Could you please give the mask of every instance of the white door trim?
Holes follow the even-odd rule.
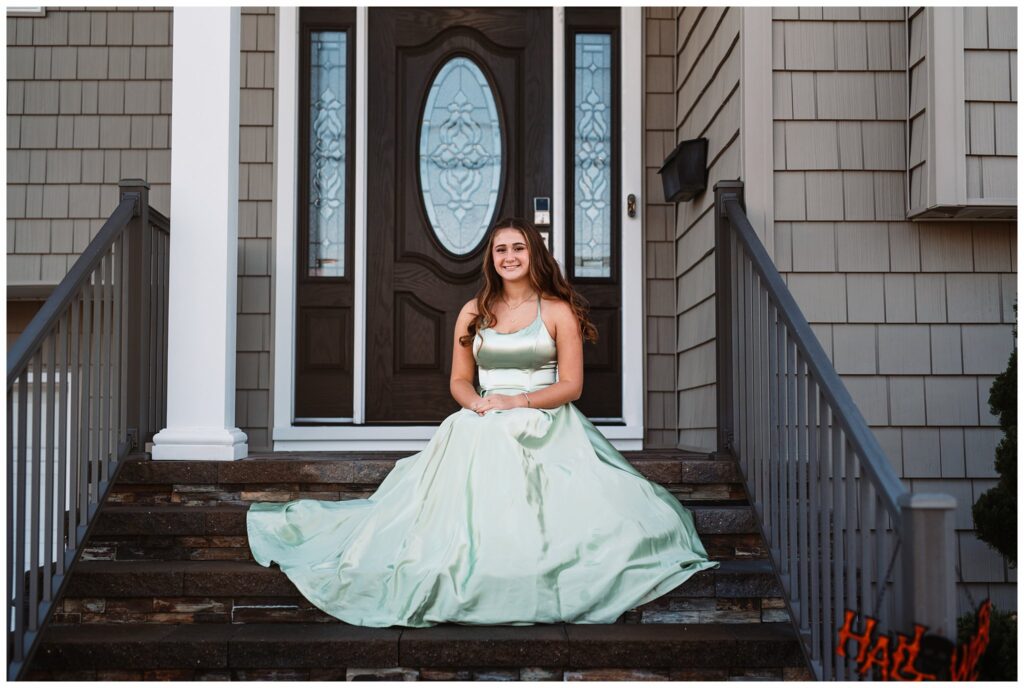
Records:
[[[357,8],[356,67],[356,102],[364,105],[356,111],[356,149],[357,161],[354,248],[357,271],[354,299],[354,425],[296,426],[294,421],[295,310],[298,120],[298,7],[279,8],[276,181],[274,411],[273,446],[276,451],[421,450],[436,431],[437,425],[383,426],[360,425],[365,420],[366,264],[366,178],[367,8]],[[636,193],[638,216],[630,219],[622,202],[622,291],[623,425],[598,427],[618,450],[642,449],[643,432],[643,236],[641,219],[643,171],[642,72],[643,66],[642,7],[622,8],[621,173],[623,194]],[[553,8],[553,150],[552,228],[556,259],[564,266],[565,217],[564,198],[565,162],[564,51],[564,13],[562,8]]]

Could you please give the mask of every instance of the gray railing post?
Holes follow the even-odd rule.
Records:
[[[135,214],[130,223],[128,234],[128,258],[129,272],[127,320],[126,327],[129,344],[126,354],[127,400],[127,426],[133,434],[133,443],[137,449],[142,449],[154,430],[150,426],[148,403],[151,357],[149,317],[152,282],[150,261],[152,240],[149,219],[149,183],[140,179],[124,179],[119,182],[120,198],[134,197],[136,201]]]
[[[956,584],[955,573],[956,563],[954,522],[955,498],[945,494],[905,493],[899,497],[902,547],[901,577],[898,583],[901,596],[901,631],[912,634],[914,622],[927,626],[929,631],[956,642]]]
[[[744,202],[743,182],[738,180],[718,181],[714,186],[715,202],[715,297],[718,305],[716,309],[717,431],[717,451],[724,454],[732,450],[734,433],[733,402],[733,369],[735,364],[731,357],[733,337],[732,329],[731,250],[731,232],[725,205],[726,200],[738,200],[742,206]]]

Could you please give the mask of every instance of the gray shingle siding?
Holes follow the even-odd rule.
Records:
[[[645,104],[644,159],[646,188],[644,193],[645,299],[646,345],[645,386],[646,398],[644,447],[672,447],[676,446],[675,349],[675,310],[673,245],[673,206],[663,201],[660,177],[655,173],[674,146],[675,30],[674,11],[670,8],[646,8],[644,12],[645,68]]]
[[[1000,434],[988,409],[988,390],[994,375],[1004,369],[1012,343],[1010,304],[1016,300],[1016,226],[1008,222],[906,222],[905,163],[909,161],[911,178],[926,168],[921,127],[924,97],[912,75],[909,93],[904,68],[925,58],[918,13],[911,19],[909,41],[901,8],[854,8],[841,20],[805,16],[792,8],[774,10],[773,83],[774,91],[776,260],[792,291],[899,474],[913,491],[946,491],[959,499],[956,518],[958,554],[966,584],[961,585],[961,610],[966,610],[968,589],[978,601],[987,596],[1014,609],[1015,584],[1002,558],[975,538],[969,506],[994,479],[994,448]],[[967,88],[986,102],[970,103],[968,147],[984,160],[995,159],[997,140],[995,105],[1008,106],[1000,121],[1015,120],[1016,105],[988,100],[1009,100],[1009,56],[1016,48],[1002,35],[998,55],[990,60],[999,77]],[[983,7],[966,24],[968,46],[987,31]],[[837,61],[812,56],[806,49],[809,44],[836,48]],[[1015,142],[1004,129],[1001,144],[1015,155]],[[846,43],[864,37],[866,53]],[[904,160],[909,116],[910,160]],[[910,205],[922,190],[912,184]]]
[[[169,131],[170,100],[160,97],[170,89],[170,37],[171,13],[170,9],[137,10],[133,8],[49,8],[44,17],[8,17],[8,115],[8,223],[15,226],[13,249],[7,257],[9,283],[57,283],[116,205],[118,179],[129,176],[147,178],[151,184],[151,203],[162,212],[169,213],[170,135],[155,138],[153,130]],[[147,73],[147,61],[154,63]]]

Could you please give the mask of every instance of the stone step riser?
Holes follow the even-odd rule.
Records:
[[[92,537],[83,552],[82,559],[96,561],[252,561],[246,536],[209,536],[125,535],[121,536],[101,536]],[[734,560],[767,559],[768,553],[760,535],[752,533],[742,534],[703,534],[700,539],[710,558],[717,561]]]
[[[253,563],[232,563],[158,564],[131,562],[82,562],[70,580],[64,597],[55,610],[57,623],[192,623],[337,622],[305,600],[284,573],[275,567],[265,568]],[[662,597],[627,612],[618,621],[622,623],[753,623],[787,621],[781,590],[769,565],[762,562],[730,562],[717,569],[702,571]]]
[[[53,623],[68,624],[151,623],[155,624],[276,623],[290,624],[307,623],[343,623],[303,600],[289,597],[173,597],[63,598],[54,609]],[[782,597],[748,598],[663,597],[624,613],[616,622],[620,624],[746,624],[788,622],[789,616]]]
[[[131,507],[105,506],[98,519],[92,535],[98,540],[118,539],[123,536],[244,536],[246,532],[246,508],[229,506],[203,507],[185,507],[177,506]],[[754,512],[748,506],[730,506],[710,507],[692,507],[697,532],[701,535],[736,534],[754,534],[759,532]]]
[[[306,483],[292,483],[273,485],[188,484],[184,485],[116,485],[106,502],[113,505],[156,506],[216,506],[220,505],[247,506],[254,502],[285,502],[298,499],[313,499],[329,501],[370,498],[377,486]],[[662,484],[686,507],[705,505],[747,505],[746,494],[739,483],[688,483],[684,484]]]
[[[640,669],[622,668],[572,669],[533,667],[510,668],[504,667],[480,667],[469,669],[451,668],[372,667],[368,668],[199,670],[189,669],[162,669],[139,671],[117,669],[101,670],[31,671],[26,680],[47,681],[341,681],[364,680],[391,681],[461,681],[465,680],[542,681],[744,681],[750,680],[783,681],[806,681],[812,678],[807,670],[799,667],[708,669]]]
[[[128,460],[118,478],[118,485],[213,485],[304,484],[377,486],[403,456],[394,454],[361,455],[326,454],[313,459],[284,454],[269,454],[262,458],[254,456],[240,461],[154,461],[143,458]],[[736,483],[743,482],[735,461],[730,457],[710,458],[705,455],[665,455],[649,452],[626,452],[625,457],[639,472],[650,480],[664,484],[695,483]]]
[[[778,670],[805,666],[792,628],[787,624],[768,623],[755,625],[679,625],[653,626],[553,624],[523,627],[473,627],[446,625],[422,629],[378,629],[339,625],[217,624],[173,626],[146,624],[120,624],[89,626],[51,626],[46,632],[32,668],[41,672],[76,672],[117,670],[128,672],[181,670],[229,672],[259,670],[313,671],[376,667],[372,671],[400,672],[429,670],[472,671],[484,668],[519,673],[528,667],[558,672],[600,669],[614,671],[642,669],[646,671],[699,670]]]

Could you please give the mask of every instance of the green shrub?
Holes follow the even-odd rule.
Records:
[[[978,663],[978,680],[987,681],[1017,681],[1017,617],[1016,612],[999,611],[994,606],[991,611],[989,644]],[[975,611],[961,616],[958,620],[958,644],[962,645],[968,642],[976,630],[977,622]]]
[[[979,538],[1007,558],[1011,566],[1015,566],[1017,559],[1017,405],[1016,348],[1013,349],[1006,370],[995,379],[990,390],[989,404],[993,414],[998,417],[1004,436],[996,449],[995,466],[1000,478],[998,484],[980,496],[972,510],[976,533]]]

